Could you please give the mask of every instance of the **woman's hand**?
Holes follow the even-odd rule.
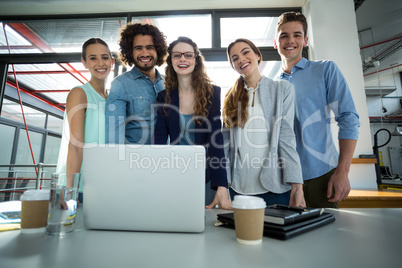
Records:
[[[213,202],[209,205],[205,207],[208,209],[214,208],[217,204],[218,206],[218,208],[225,209],[232,209],[231,202],[229,196],[228,190],[226,187],[220,186],[219,186],[215,195]]]
[[[306,207],[305,198],[304,200],[303,184],[299,183],[292,183],[291,185],[291,189],[289,205],[291,206],[300,207]]]

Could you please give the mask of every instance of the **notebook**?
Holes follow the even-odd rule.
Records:
[[[103,147],[93,148],[84,148],[82,173],[83,177],[83,191],[84,197],[83,206],[85,227],[89,229],[99,229],[137,231],[184,232],[203,232],[205,227],[205,148],[201,146],[140,145],[119,145],[111,144]]]
[[[335,221],[335,218],[333,214],[328,212],[323,212],[322,214],[316,217],[308,219],[303,221],[288,225],[280,225],[267,222],[264,222],[264,229],[263,236],[269,237],[281,240],[286,240],[310,231],[320,227],[331,223]],[[221,226],[229,228],[234,229],[234,213],[226,213],[224,214],[218,214],[216,219],[220,222],[216,226]]]
[[[288,225],[307,220],[307,219],[314,218],[320,215],[324,212],[324,208],[305,208],[288,206],[279,204],[274,204],[276,205],[269,206],[265,209],[264,222],[282,225]]]

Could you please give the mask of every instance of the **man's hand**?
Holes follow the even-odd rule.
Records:
[[[332,198],[327,201],[331,202],[339,202],[345,199],[348,195],[351,189],[349,180],[348,175],[348,173],[337,172],[337,169],[334,174],[331,177],[328,184],[327,197],[328,198]]]
[[[341,139],[339,141],[339,158],[338,165],[334,173],[331,177],[328,184],[327,194],[327,198],[331,198],[327,201],[332,202],[339,202],[345,199],[348,195],[351,189],[349,180],[348,175],[350,168],[351,163],[356,145],[357,140]],[[335,193],[332,192],[335,191]]]
[[[209,205],[205,207],[208,209],[214,208],[217,204],[218,206],[218,208],[225,209],[232,209],[231,204],[230,197],[229,199],[228,189],[225,187],[219,186],[215,195],[213,202]]]
[[[289,205],[291,206],[300,207],[306,207],[306,203],[304,198],[303,185],[300,183],[292,183],[291,185],[291,189]]]

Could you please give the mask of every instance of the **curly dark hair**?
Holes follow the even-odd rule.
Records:
[[[171,54],[174,47],[180,42],[188,44],[193,47],[195,55],[195,66],[191,76],[191,85],[194,90],[196,94],[194,108],[194,116],[198,119],[194,120],[201,125],[201,121],[197,118],[203,117],[207,117],[209,113],[208,107],[210,107],[212,103],[213,90],[212,86],[212,82],[208,76],[205,69],[204,64],[204,59],[196,43],[189,38],[181,36],[170,44],[168,50],[168,56],[166,60],[167,66],[165,70],[165,75],[166,103],[169,104],[171,100],[170,101],[170,96],[173,91],[178,90],[178,82],[177,75],[172,65],[172,61]]]
[[[129,24],[121,31],[119,43],[121,53],[119,59],[121,62],[130,66],[134,65],[133,50],[133,41],[135,36],[139,34],[144,35],[148,35],[152,36],[155,47],[157,54],[157,58],[156,65],[161,66],[164,62],[167,52],[167,46],[166,39],[162,32],[160,32],[158,28],[154,26],[149,24],[136,23],[134,24]]]

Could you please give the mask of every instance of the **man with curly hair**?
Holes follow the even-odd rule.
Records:
[[[167,46],[165,38],[158,28],[152,25],[137,23],[128,25],[122,30],[119,43],[121,52],[120,59],[123,63],[131,66],[135,65],[131,70],[120,75],[113,80],[106,105],[106,143],[124,144],[128,143],[139,144],[150,144],[153,129],[152,122],[155,122],[156,113],[151,113],[151,106],[156,100],[158,93],[164,89],[164,83],[163,78],[160,73],[156,70],[155,66],[161,66],[164,62],[165,57],[167,53]]]

